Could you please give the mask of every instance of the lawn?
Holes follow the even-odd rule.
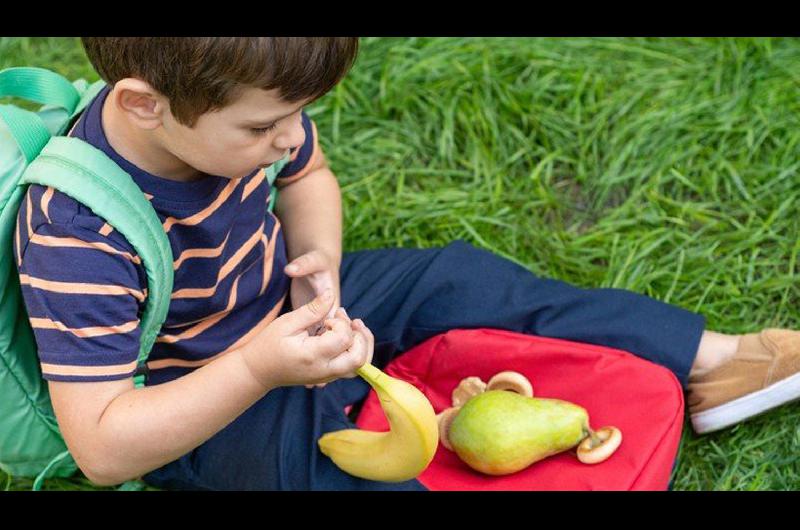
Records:
[[[796,281],[800,222],[796,206],[800,200],[800,39],[554,38],[364,38],[356,65],[343,83],[308,109],[318,126],[321,143],[344,193],[344,251],[392,246],[432,247],[460,238],[515,261],[538,275],[561,279],[582,287],[619,287],[705,314],[709,329],[731,333],[751,333],[766,327],[800,328],[800,290]],[[729,429],[696,437],[687,420],[672,481],[675,490],[800,490],[800,404],[791,404]],[[51,68],[71,78],[97,79],[76,39],[0,38],[0,67],[31,65]],[[47,480],[46,489],[95,489],[83,478]],[[0,474],[0,489],[25,489],[31,481]]]

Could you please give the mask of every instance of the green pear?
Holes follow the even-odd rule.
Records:
[[[449,431],[449,440],[459,458],[475,470],[492,475],[503,475],[513,473],[525,468],[535,462],[578,445],[590,433],[588,412],[584,408],[569,402],[556,399],[531,398],[513,392],[501,390],[490,390],[472,397],[464,404],[451,424]]]

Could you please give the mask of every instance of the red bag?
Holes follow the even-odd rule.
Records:
[[[593,465],[580,464],[572,450],[542,460],[516,473],[503,476],[489,476],[474,471],[440,443],[434,460],[417,479],[430,490],[667,490],[680,440],[684,418],[683,390],[676,376],[667,369],[621,350],[601,346],[492,329],[451,330],[432,338],[395,358],[384,371],[390,375],[412,383],[427,396],[437,414],[451,405],[451,392],[464,377],[477,376],[486,381],[499,371],[512,370],[522,373],[532,382],[535,397],[563,399],[579,405],[588,410],[590,425],[594,430],[609,425],[617,426],[623,434],[622,444],[607,461]],[[359,428],[385,432],[389,427],[375,393],[372,389],[356,421]]]

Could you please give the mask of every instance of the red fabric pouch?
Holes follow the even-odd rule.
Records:
[[[542,460],[517,473],[503,476],[489,476],[474,471],[440,443],[434,460],[417,479],[430,490],[667,490],[680,441],[684,417],[683,391],[677,378],[667,369],[621,350],[601,346],[492,329],[455,330],[433,337],[395,358],[384,371],[390,375],[412,383],[427,396],[437,414],[450,405],[452,391],[464,377],[478,376],[486,382],[497,372],[512,370],[522,373],[532,382],[535,397],[563,399],[584,407],[589,413],[590,426],[595,430],[609,424],[618,427],[623,433],[623,443],[607,461],[593,465],[581,464],[571,450]],[[385,432],[389,427],[374,390],[371,390],[356,421],[359,428]]]

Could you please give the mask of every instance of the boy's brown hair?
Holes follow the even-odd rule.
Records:
[[[238,90],[245,86],[269,90],[278,89],[282,100],[295,102],[305,99],[316,100],[335,86],[352,66],[358,51],[358,39],[354,37],[151,37],[83,37],[81,41],[90,62],[104,81],[111,85],[126,77],[134,77],[145,81],[169,99],[171,112],[179,123],[192,128],[201,114],[224,107],[236,98]]]

